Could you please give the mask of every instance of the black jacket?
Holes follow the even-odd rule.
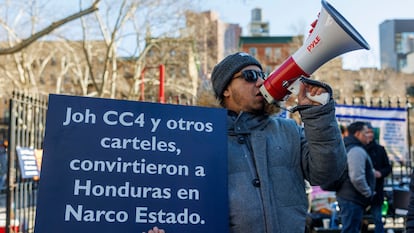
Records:
[[[411,194],[408,207],[408,212],[406,218],[406,233],[414,233],[414,171],[411,175],[410,186],[410,192]]]
[[[365,148],[369,155],[373,164],[374,169],[378,171],[382,174],[382,178],[377,178],[376,181],[375,191],[376,193],[374,197],[373,196],[372,204],[377,205],[382,205],[382,204],[384,200],[384,178],[389,175],[392,171],[392,167],[389,161],[389,159],[386,151],[384,147],[380,145],[374,140],[372,142],[365,146]]]

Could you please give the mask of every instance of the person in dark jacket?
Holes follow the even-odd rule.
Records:
[[[306,218],[308,206],[305,179],[312,185],[320,185],[337,179],[346,166],[346,153],[335,116],[334,99],[330,99],[329,103],[322,105],[306,97],[306,92],[312,95],[328,92],[323,88],[302,83],[300,93],[298,97],[298,105],[308,107],[298,109],[305,128],[299,126],[294,120],[277,117],[266,112],[267,104],[259,89],[264,83],[265,75],[262,70],[261,64],[252,56],[246,53],[240,52],[229,55],[214,67],[211,77],[214,92],[216,97],[222,106],[228,110],[227,124],[228,128],[228,185],[229,207],[229,229],[231,233],[238,233],[267,232],[272,233],[305,232]]]
[[[409,201],[408,210],[406,218],[406,224],[405,229],[406,227],[406,233],[414,233],[414,171],[413,171],[410,178],[411,178],[409,188],[410,193],[410,197]]]
[[[308,207],[305,180],[316,186],[332,182],[340,178],[341,173],[346,167],[346,153],[335,115],[335,106],[334,101],[331,97],[328,103],[322,105],[307,98],[307,92],[311,97],[328,91],[323,87],[301,83],[298,96],[299,112],[305,127],[299,126],[294,120],[277,117],[266,112],[268,105],[260,91],[266,76],[262,70],[261,64],[252,56],[243,52],[239,52],[230,55],[225,58],[214,67],[211,77],[214,92],[216,97],[222,106],[228,110],[227,122],[228,130],[228,145],[227,150],[228,166],[229,233],[288,233],[305,232],[306,219]]]
[[[348,136],[343,139],[347,150],[348,177],[343,183],[336,193],[337,200],[339,205],[342,225],[341,233],[359,233],[361,226],[363,214],[366,208],[370,203],[375,193],[375,184],[374,169],[370,158],[364,147],[368,142],[368,127],[366,123],[358,121],[350,124],[347,129],[348,131]]]
[[[382,207],[384,200],[384,178],[389,175],[392,171],[392,167],[389,160],[387,153],[384,147],[377,143],[375,139],[374,129],[371,124],[368,123],[368,137],[369,143],[364,147],[368,153],[373,164],[374,170],[374,174],[376,179],[375,194],[371,202],[370,212],[374,220],[375,227],[374,229],[374,233],[384,233],[384,227],[382,219]]]

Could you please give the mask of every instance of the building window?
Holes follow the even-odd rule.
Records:
[[[275,48],[274,49],[274,54],[277,59],[280,58],[281,58],[281,53],[282,55],[281,50],[281,48],[279,47]]]
[[[406,92],[407,95],[413,97],[414,97],[414,85],[410,85],[412,86],[407,87]]]
[[[407,60],[405,59],[398,59],[398,65],[399,69],[401,69],[407,66]]]
[[[265,50],[265,56],[267,60],[270,60],[272,57],[272,48],[268,47],[266,47]]]
[[[341,89],[337,89],[335,88],[333,92],[333,98],[338,102],[341,98]]]
[[[353,92],[356,93],[362,93],[364,90],[363,86],[360,80],[354,80],[354,85]]]
[[[249,48],[249,51],[250,55],[254,56],[255,58],[257,54],[257,48],[251,47],[253,48]]]
[[[273,67],[269,65],[268,64],[265,68],[264,72],[267,73],[268,76],[273,70]]]
[[[400,33],[397,33],[395,36],[395,44],[396,52],[399,54],[406,54],[414,51],[414,33],[412,32],[404,32]]]
[[[187,69],[183,68],[182,68],[180,73],[180,77],[185,78],[187,77]]]
[[[177,76],[177,71],[175,66],[168,66],[168,74],[166,71],[166,75],[168,78],[175,79]]]

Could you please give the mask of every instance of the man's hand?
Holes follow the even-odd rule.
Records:
[[[301,105],[321,105],[321,103],[317,102],[312,100],[306,96],[306,93],[309,93],[310,96],[314,96],[319,95],[323,93],[325,93],[328,91],[324,88],[319,86],[312,85],[305,83],[301,82],[300,86],[300,90],[298,96],[298,104]]]
[[[374,170],[374,174],[376,178],[381,178],[382,176],[381,172],[377,170]]]
[[[166,232],[162,229],[157,228],[159,227],[154,227],[147,232],[149,233],[164,233]]]

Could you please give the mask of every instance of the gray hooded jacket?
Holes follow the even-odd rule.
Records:
[[[337,179],[346,166],[346,153],[334,112],[336,111],[332,99],[328,104],[321,106],[315,106],[299,112],[304,123],[304,130],[292,120],[274,117],[253,115],[248,113],[233,114],[229,113],[228,120],[228,183],[229,187],[230,233],[303,233],[305,229],[305,221],[308,204],[305,189],[305,179],[309,181],[311,185],[319,185],[331,182]]]

